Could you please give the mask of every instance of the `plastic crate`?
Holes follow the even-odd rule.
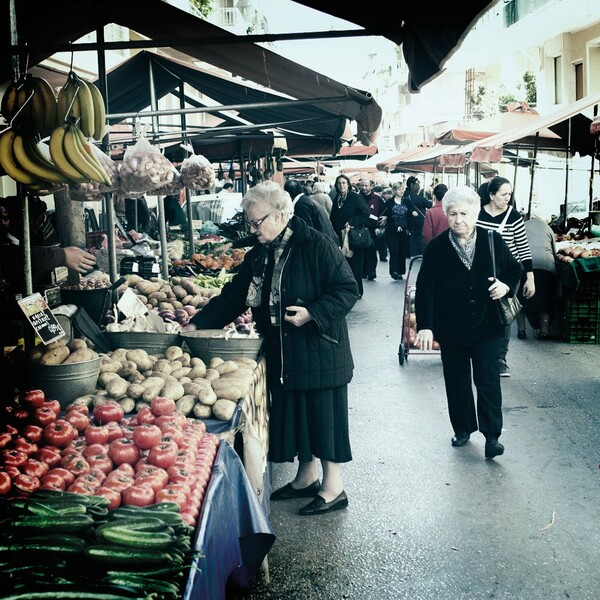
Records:
[[[563,318],[563,339],[570,343],[579,343],[596,344],[600,343],[600,300],[596,299],[567,299],[565,303]]]

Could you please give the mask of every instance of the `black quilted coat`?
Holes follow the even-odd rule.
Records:
[[[319,232],[309,227],[299,217],[292,217],[290,223],[293,233],[288,243],[292,246],[283,266],[281,281],[281,311],[287,306],[296,305],[306,306],[314,320],[299,328],[285,322],[282,314],[280,331],[283,360],[282,384],[286,390],[311,390],[335,388],[350,383],[354,367],[345,317],[358,299],[357,284],[347,262],[334,242]],[[265,247],[259,244],[247,252],[239,271],[223,288],[221,294],[213,298],[191,321],[200,329],[224,327],[245,311],[247,294],[256,261],[264,261]],[[266,335],[279,329],[264,327],[269,321],[269,306],[252,309],[259,333]]]

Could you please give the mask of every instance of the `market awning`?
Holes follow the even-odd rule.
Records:
[[[390,172],[399,171],[405,168],[418,170],[422,167],[433,167],[439,164],[439,157],[445,152],[450,152],[461,147],[459,144],[448,145],[444,144],[437,144],[433,146],[420,146],[416,148],[409,149],[401,153],[392,156],[384,161],[377,163],[377,170]],[[454,165],[458,167],[463,165]]]
[[[398,45],[402,44],[403,54],[409,70],[409,91],[415,92],[441,72],[446,61],[460,45],[465,36],[482,13],[496,4],[497,0],[462,0],[459,4],[442,0],[374,0],[367,5],[361,0],[295,0],[298,3],[346,20],[361,26],[375,35],[382,35]]]
[[[107,0],[100,2],[93,0],[56,0],[49,5],[49,10],[33,10],[27,3],[15,2],[18,38],[19,44],[26,45],[29,55],[20,67],[37,65],[55,53],[58,47],[65,49],[87,34],[112,23],[123,26],[164,46],[176,45],[178,50],[193,59],[203,61],[293,98],[304,99],[334,97],[343,99],[320,106],[324,111],[356,121],[358,139],[366,144],[375,142],[382,117],[382,110],[369,93],[343,84],[274,53],[256,44],[242,41],[239,37],[160,0],[133,1]],[[0,82],[7,82],[13,75],[10,46],[8,1],[0,7],[0,19],[3,29],[0,50]],[[190,44],[181,44],[181,40],[190,40]],[[214,44],[209,42],[210,38],[218,38]]]

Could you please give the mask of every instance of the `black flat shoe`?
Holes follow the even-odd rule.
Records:
[[[314,498],[320,489],[320,484],[319,480],[317,480],[305,488],[297,489],[292,487],[291,482],[281,488],[273,492],[270,497],[271,500],[284,500],[298,498]]]
[[[342,491],[335,499],[330,502],[326,502],[322,497],[318,495],[308,504],[299,510],[299,514],[305,516],[309,516],[326,513],[331,511],[343,509],[348,506],[348,499],[345,491]]]
[[[525,330],[518,330],[518,331],[517,335],[518,339],[527,339],[527,335]]]
[[[454,435],[451,440],[452,446],[457,447],[463,446],[464,445],[468,442],[470,438],[470,434],[465,432],[459,432]]]
[[[503,454],[505,449],[503,445],[496,439],[491,438],[486,441],[485,448],[485,459],[491,459],[495,457]]]

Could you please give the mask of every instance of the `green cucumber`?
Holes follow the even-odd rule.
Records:
[[[174,542],[175,538],[173,534],[166,531],[145,531],[128,528],[126,523],[122,526],[116,526],[113,524],[105,524],[96,528],[96,536],[99,541],[106,542],[117,545],[137,548],[160,549],[165,549]]]
[[[22,516],[10,522],[10,528],[13,530],[26,531],[33,530],[39,532],[72,533],[83,533],[88,531],[94,524],[94,520],[91,516],[85,515],[70,515],[68,516]]]
[[[145,509],[130,507],[120,507],[108,513],[108,520],[118,520],[136,518],[144,518],[153,517],[161,520],[168,525],[174,526],[184,525],[185,523],[180,513],[168,511],[159,511],[148,513],[142,511]]]
[[[153,578],[146,577],[144,573],[140,573],[136,575],[126,574],[122,574],[118,573],[114,575],[107,575],[105,580],[113,584],[138,588],[147,594],[159,594],[161,598],[169,597],[176,598],[180,598],[180,589],[178,585],[168,582],[161,581]]]
[[[47,500],[63,500],[88,505],[99,506],[107,508],[110,506],[110,502],[107,498],[85,494],[55,490],[43,489],[45,490],[37,490],[31,494],[30,498],[36,500],[40,499]]]
[[[124,528],[135,531],[154,531],[174,533],[174,530],[163,520],[159,517],[139,517],[126,518],[118,518],[110,520],[101,526],[104,529],[111,527],[116,528]]]
[[[182,562],[181,558],[164,551],[156,549],[134,550],[133,548],[106,544],[94,544],[88,546],[85,550],[85,555],[89,558],[98,561],[110,564],[145,565],[160,564],[173,566]]]

